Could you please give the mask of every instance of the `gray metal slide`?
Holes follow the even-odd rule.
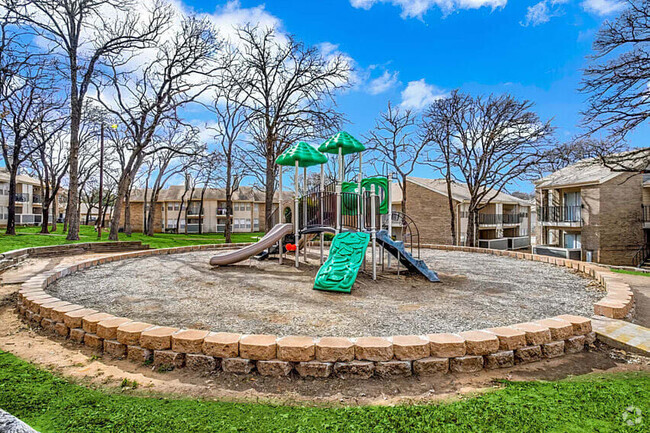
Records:
[[[427,278],[431,282],[440,282],[436,271],[430,270],[424,261],[413,257],[405,248],[403,242],[399,241],[394,241],[388,234],[387,230],[381,230],[376,233],[376,241],[386,249],[391,254],[395,257],[409,270],[413,272],[419,273]]]
[[[257,242],[235,251],[215,256],[210,259],[210,265],[215,266],[227,265],[239,262],[247,259],[274,245],[285,236],[293,232],[293,224],[289,223],[285,223],[281,224],[277,224]]]

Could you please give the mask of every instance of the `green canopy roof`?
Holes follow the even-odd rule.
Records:
[[[300,167],[308,167],[323,164],[327,162],[327,156],[322,153],[312,146],[304,142],[300,142],[290,147],[277,158],[275,162],[279,165],[288,166],[295,166],[295,162],[298,161]]]
[[[324,153],[337,154],[339,153],[339,148],[343,149],[341,154],[345,155],[360,152],[365,150],[365,147],[355,138],[346,132],[342,131],[333,136],[325,142],[319,146],[318,150]]]

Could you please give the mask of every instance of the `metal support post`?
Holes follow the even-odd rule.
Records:
[[[295,253],[295,267],[298,268],[299,266],[299,237],[300,239],[299,230],[299,171],[299,163],[296,159],[295,164],[295,186],[294,209],[294,229]]]
[[[283,207],[282,192],[283,194],[282,177],[283,173],[282,172],[283,167],[279,164],[279,203],[278,212],[279,218],[278,220],[281,225],[283,222]],[[278,243],[279,259],[279,264],[282,265],[283,259],[283,239],[281,238]]]
[[[376,280],[376,264],[376,226],[375,228],[376,220],[376,211],[375,207],[376,199],[375,185],[372,183],[371,188],[371,227],[372,249],[372,276],[373,280]]]

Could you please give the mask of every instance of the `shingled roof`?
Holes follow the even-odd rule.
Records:
[[[408,181],[425,188],[438,193],[447,197],[447,187],[445,179],[433,179],[414,177],[408,176]],[[451,184],[452,198],[459,202],[467,202],[471,199],[469,190],[465,184],[454,182]],[[530,206],[530,203],[525,200],[520,199],[503,192],[499,192],[491,202],[495,203],[516,204],[524,206]],[[394,182],[392,190],[392,201],[397,202],[401,201],[401,191],[398,185]],[[492,197],[492,193],[487,197]]]
[[[601,164],[600,160],[596,158],[588,158],[554,172],[547,176],[533,182],[539,188],[559,187],[564,186],[601,184],[623,174],[621,171],[615,171]],[[640,172],[648,168],[643,166],[645,163],[640,158],[636,163],[639,167]],[[611,156],[624,158],[626,152],[622,152]],[[650,148],[647,153],[650,155]]]

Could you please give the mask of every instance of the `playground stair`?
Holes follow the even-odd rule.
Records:
[[[440,282],[437,273],[429,269],[424,261],[414,257],[406,250],[403,242],[393,240],[386,230],[379,230],[376,235],[376,241],[385,248],[388,252],[399,260],[409,271],[419,273],[426,277],[430,282]]]

